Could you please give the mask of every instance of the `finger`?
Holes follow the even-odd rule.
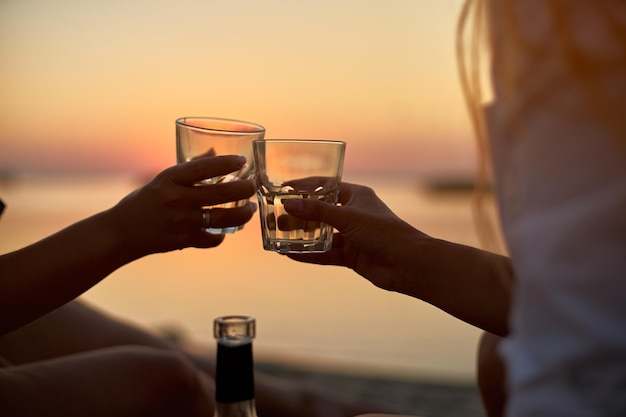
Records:
[[[240,207],[228,208],[210,208],[210,224],[211,228],[222,228],[238,226],[245,224],[252,218],[256,210],[256,204],[251,201]]]
[[[306,232],[307,221],[298,218],[287,214],[284,214],[279,216],[276,222],[276,228],[281,231],[287,231],[302,230]],[[319,223],[314,222],[316,226]],[[273,212],[271,216],[274,216]]]
[[[191,205],[200,206],[207,206],[248,199],[255,194],[257,188],[253,180],[241,180],[232,182],[206,185],[191,187],[183,191],[187,193]]]
[[[343,208],[323,201],[308,199],[289,199],[284,201],[284,207],[288,213],[296,217],[306,220],[311,220],[320,221],[328,224],[340,231],[346,228],[350,220],[350,215]]]
[[[355,192],[360,188],[365,188],[359,185],[350,183],[342,182],[340,186],[340,190],[338,196],[338,203],[342,205],[346,205],[352,198]]]
[[[190,185],[203,180],[217,176],[229,174],[242,168],[246,161],[245,157],[234,155],[229,155],[225,156],[206,157],[195,159],[191,161],[179,164],[171,167],[166,170],[166,175],[175,183],[183,185]]]
[[[225,234],[216,234],[208,233],[203,230],[199,229],[196,240],[196,244],[192,246],[199,248],[210,248],[215,247],[219,245],[223,242],[225,238]]]

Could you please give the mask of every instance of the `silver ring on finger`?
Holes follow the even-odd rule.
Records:
[[[203,209],[203,215],[202,213],[203,219],[203,228],[205,231],[211,228],[211,213],[210,209]]]

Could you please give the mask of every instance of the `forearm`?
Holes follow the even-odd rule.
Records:
[[[27,247],[0,257],[0,335],[8,332],[70,301],[97,283],[113,271],[139,255],[124,247],[108,212],[103,212],[72,225],[47,238]]]
[[[502,336],[508,333],[508,315],[512,294],[513,272],[508,258],[478,249],[437,239],[418,236],[410,239],[412,243],[407,243],[406,260],[404,264],[408,266],[401,271],[394,290],[416,297],[441,309],[455,317],[489,332]]]

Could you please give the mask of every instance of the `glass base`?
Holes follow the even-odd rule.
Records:
[[[332,246],[332,241],[329,240],[319,241],[286,240],[270,240],[268,239],[263,241],[263,246],[265,250],[286,254],[287,253],[324,253],[330,250]]]
[[[239,226],[237,226],[222,228],[207,228],[203,229],[206,233],[215,234],[217,235],[222,234],[232,234],[242,229],[243,229],[243,225]]]

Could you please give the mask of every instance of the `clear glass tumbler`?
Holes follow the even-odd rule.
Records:
[[[253,146],[254,152],[258,201],[263,245],[264,249],[281,253],[317,253],[329,251],[332,244],[333,229],[330,225],[313,221],[305,221],[289,215],[284,208],[284,201],[290,199],[318,199],[336,205],[342,174],[346,142],[330,140],[275,139],[267,139],[262,141],[254,141]]]
[[[213,184],[251,178],[254,173],[254,162],[252,144],[253,140],[263,140],[265,132],[265,128],[257,124],[243,121],[205,117],[184,117],[176,120],[176,139],[177,163],[184,163],[203,156],[236,155],[244,155],[247,159],[247,163],[239,170],[227,175],[215,177],[203,181],[197,185]],[[244,226],[217,228],[205,228],[206,232],[217,234],[233,233]],[[248,200],[242,200],[213,206],[204,207],[205,209],[218,208],[230,208],[245,205]]]

